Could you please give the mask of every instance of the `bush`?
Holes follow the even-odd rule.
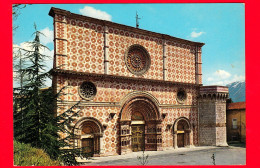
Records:
[[[19,166],[33,166],[31,165],[38,166],[58,166],[61,164],[57,161],[49,159],[51,158],[41,149],[39,149],[31,147],[29,144],[25,144],[15,141],[14,142],[14,165]]]

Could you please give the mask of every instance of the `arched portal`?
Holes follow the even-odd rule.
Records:
[[[123,154],[131,152],[146,150],[161,150],[162,146],[161,133],[161,120],[157,106],[148,97],[140,96],[136,96],[125,102],[121,110],[119,123],[120,125],[120,137],[121,141],[120,148],[120,153]]]
[[[176,120],[173,126],[173,131],[174,141],[174,145],[173,143],[174,148],[186,147],[190,146],[192,141],[191,138],[191,127],[190,123],[188,119],[184,117],[181,117]]]
[[[102,136],[103,136],[103,128],[100,122],[94,118],[88,117],[84,118],[83,118],[77,122],[74,128],[74,132],[75,138],[74,144],[76,148],[81,148],[82,152],[90,156],[99,156],[101,148],[101,144],[100,144]]]

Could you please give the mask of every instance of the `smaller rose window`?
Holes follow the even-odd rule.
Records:
[[[179,103],[184,103],[185,99],[186,101],[187,95],[185,91],[181,89],[181,91],[180,89],[177,93],[177,99]]]
[[[93,99],[97,92],[96,86],[91,82],[83,82],[80,87],[79,90],[79,94],[80,94],[82,98],[89,100]]]

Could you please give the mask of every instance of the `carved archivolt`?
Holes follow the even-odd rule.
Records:
[[[179,139],[178,138],[178,134],[183,134],[184,137],[183,142],[184,147],[187,146],[189,146],[193,144],[192,131],[191,125],[189,119],[188,119],[185,117],[181,117],[177,119],[176,120],[173,126],[174,145],[174,148],[178,148],[178,143]]]
[[[155,105],[158,110],[159,108],[159,102],[153,95],[148,92],[142,91],[134,91],[132,92],[131,92],[128,94],[122,99],[121,99],[120,103],[121,107],[125,106],[127,102],[128,103],[131,100],[138,97],[143,97],[149,99],[149,101],[150,101]]]
[[[145,121],[155,120],[159,120],[160,118],[159,112],[158,109],[154,103],[146,97],[142,97],[138,96],[128,101],[123,107],[121,113],[121,120],[125,121],[126,120],[130,121],[131,119],[132,113],[135,112],[141,113],[143,116]]]
[[[179,122],[185,123],[183,125],[185,126],[184,129],[185,130],[187,131],[191,129],[191,125],[189,119],[188,119],[185,117],[181,117],[177,119],[176,119],[173,126],[173,132],[176,133],[177,133],[178,127]]]
[[[103,135],[103,127],[101,123],[96,119],[92,117],[84,117],[82,118],[75,124],[74,129],[74,135],[78,135],[91,134],[95,134],[101,136]]]
[[[119,117],[120,123],[121,133],[120,137],[121,145],[121,154],[129,152],[127,151],[132,151],[132,133],[133,129],[132,124],[137,124],[145,126],[145,130],[148,134],[144,136],[144,143],[145,141],[144,148],[146,150],[156,150],[160,149],[162,145],[161,126],[161,117],[159,111],[158,105],[158,101],[150,94],[146,92],[134,92],[127,95],[122,102],[122,109]]]

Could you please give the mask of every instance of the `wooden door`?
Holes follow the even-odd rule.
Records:
[[[93,156],[94,152],[94,139],[92,138],[85,138],[87,139],[82,139],[82,149],[83,153],[86,153],[90,155],[88,156]]]
[[[134,152],[139,151],[145,150],[144,149],[144,125],[133,125],[132,128],[132,139],[131,137],[132,143],[132,149]]]
[[[186,122],[182,120],[178,122],[177,129],[177,146],[180,147],[184,147],[184,145],[185,135],[184,137],[185,133],[184,135],[185,131],[183,130],[185,130]]]
[[[184,133],[181,133],[177,134],[177,146],[180,147],[184,147]]]

